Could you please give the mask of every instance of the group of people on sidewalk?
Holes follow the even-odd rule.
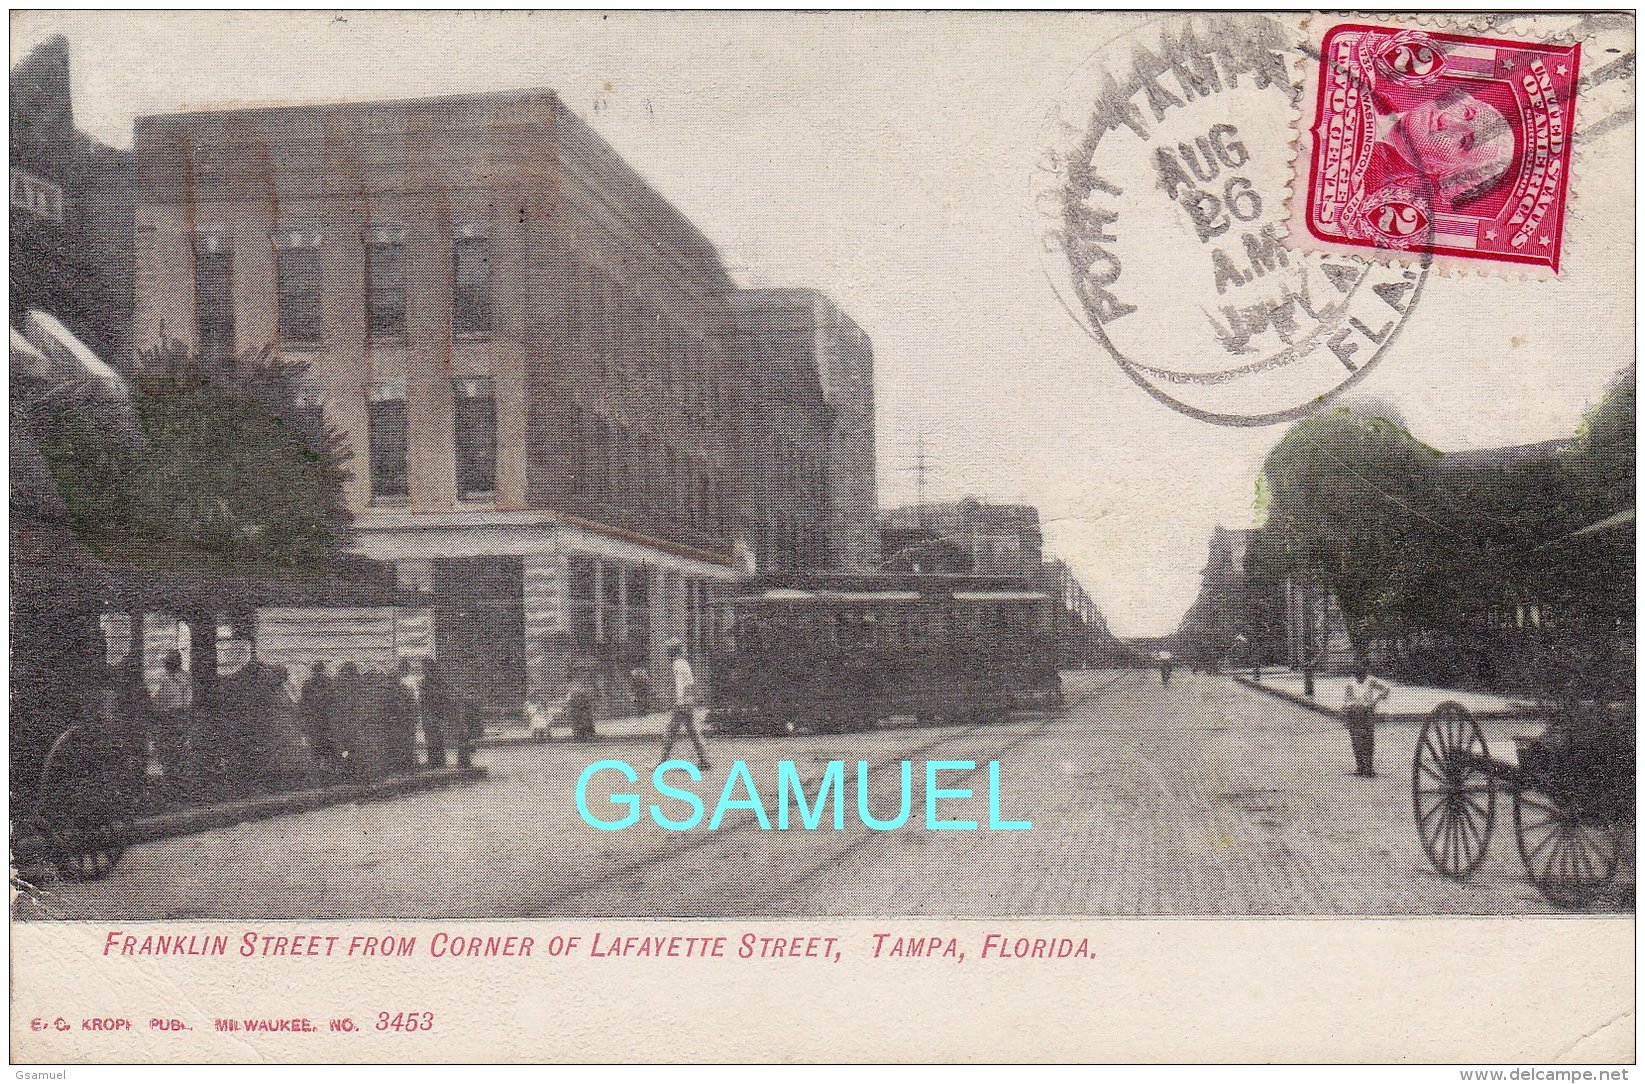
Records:
[[[105,721],[120,734],[149,781],[177,801],[219,798],[335,780],[365,780],[417,769],[419,736],[425,751],[422,767],[446,767],[449,748],[455,746],[458,765],[467,766],[476,724],[473,706],[454,693],[434,660],[403,660],[392,674],[344,662],[333,670],[326,660],[314,661],[304,680],[295,680],[287,668],[251,659],[238,671],[220,676],[204,695],[183,663],[180,650],[167,653],[159,679],[150,692],[138,656],[111,667],[103,698]]]
[[[666,761],[682,736],[690,741],[700,770],[711,770],[698,718],[701,702],[698,683],[682,643],[671,639],[667,644],[672,678],[672,695],[661,760]],[[528,700],[524,709],[531,738],[547,741],[556,725],[570,728],[572,740],[587,741],[597,737],[593,719],[594,691],[586,676],[576,675],[569,681],[565,696],[553,707],[536,700]],[[635,708],[638,714],[648,714],[653,706],[649,674],[636,667],[629,675],[633,686]]]

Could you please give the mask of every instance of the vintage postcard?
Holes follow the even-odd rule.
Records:
[[[1635,1058],[1635,25],[1630,13],[31,12],[10,19],[10,1052],[15,1063],[894,1061],[1629,1063]]]

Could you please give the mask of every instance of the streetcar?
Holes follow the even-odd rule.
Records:
[[[1016,708],[1055,706],[1062,698],[1056,661],[1055,618],[1052,597],[1018,577],[918,574],[795,574],[752,578],[716,605],[712,623],[711,671],[714,693],[707,721],[720,733],[780,733],[861,730],[893,717],[911,717],[917,723],[981,723],[997,721]]]

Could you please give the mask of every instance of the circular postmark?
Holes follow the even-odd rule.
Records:
[[[1072,76],[1058,112],[1057,146],[1035,182],[1047,270],[1066,307],[1130,378],[1157,400],[1191,417],[1222,425],[1261,426],[1294,420],[1361,381],[1392,346],[1428,280],[1428,261],[1399,265],[1295,250],[1284,245],[1303,64],[1310,61],[1300,20],[1242,14],[1175,17],[1152,21],[1108,43]]]

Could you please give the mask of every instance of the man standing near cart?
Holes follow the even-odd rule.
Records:
[[[699,769],[705,772],[711,769],[696,720],[696,705],[698,697],[694,673],[679,641],[671,640],[668,646],[671,657],[674,682],[674,704],[660,761],[666,762],[683,728],[689,736],[696,754]]]
[[[1356,664],[1344,692],[1343,714],[1350,739],[1356,766],[1355,775],[1375,779],[1373,763],[1374,749],[1375,714],[1377,704],[1388,697],[1390,690],[1386,685],[1369,676],[1364,664]]]

